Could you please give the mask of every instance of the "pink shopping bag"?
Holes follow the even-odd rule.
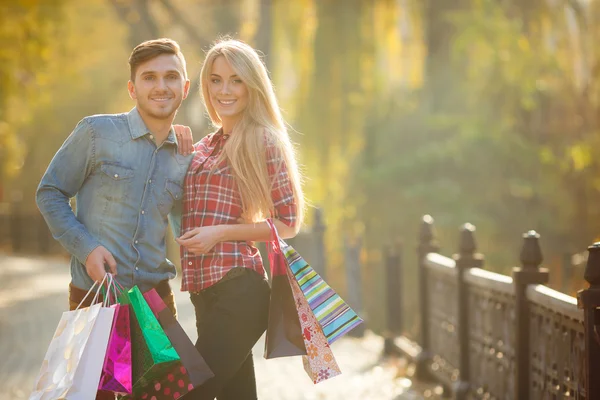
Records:
[[[115,315],[103,367],[102,374],[99,386],[99,391],[108,391],[120,394],[130,394],[132,391],[132,364],[131,359],[132,355],[131,350],[130,318],[128,305],[115,304],[111,307],[115,308]]]

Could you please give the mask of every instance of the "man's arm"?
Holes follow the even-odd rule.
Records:
[[[39,185],[36,194],[36,202],[49,227],[52,234],[70,254],[74,255],[84,265],[88,256],[100,244],[76,218],[69,203],[70,198],[75,196],[94,167],[93,150],[93,131],[88,121],[82,119],[58,151],[52,160]]]

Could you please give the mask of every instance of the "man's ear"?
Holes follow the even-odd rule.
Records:
[[[129,95],[131,99],[136,100],[137,100],[137,96],[136,96],[134,83],[130,80],[129,79],[127,86]]]
[[[186,80],[186,82],[184,86],[183,97],[183,99],[186,99],[188,97],[190,86],[190,80]]]

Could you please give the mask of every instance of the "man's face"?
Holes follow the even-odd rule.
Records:
[[[187,96],[189,91],[190,81],[185,78],[183,67],[179,59],[175,55],[163,54],[144,63],[138,66],[135,76],[135,81],[128,81],[128,88],[131,98],[136,101],[136,106],[141,115],[160,120],[173,119],[177,110],[180,106],[182,102]]]

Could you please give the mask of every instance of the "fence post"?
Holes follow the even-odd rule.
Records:
[[[315,243],[315,259],[313,267],[318,274],[324,279],[326,279],[326,261],[327,263],[325,252],[325,235],[326,227],[323,218],[323,213],[320,208],[316,208],[314,214],[314,218],[312,230]]]
[[[402,244],[400,240],[396,240],[395,242],[387,246],[384,250],[386,299],[387,317],[387,327],[384,344],[384,353],[388,355],[394,353],[394,347],[393,342],[395,337],[401,334],[402,328],[402,317],[403,313],[402,294],[403,293],[402,286]]]
[[[600,339],[598,335],[600,327],[600,241],[588,247],[589,254],[584,274],[584,278],[590,285],[588,289],[583,289],[578,292],[578,306],[584,310],[584,330],[585,352],[585,371],[586,399],[593,399],[600,398],[600,381],[597,377],[598,371],[600,371]]]
[[[457,272],[458,304],[458,336],[460,353],[459,364],[460,379],[454,385],[455,400],[465,400],[469,398],[470,384],[470,370],[469,357],[470,353],[469,338],[469,321],[468,286],[465,281],[465,273],[472,268],[480,268],[483,264],[484,258],[482,254],[476,253],[476,244],[474,233],[476,229],[474,225],[467,223],[460,228],[459,253],[452,256],[456,263]]]
[[[542,284],[548,282],[549,274],[547,269],[539,267],[543,260],[539,242],[540,235],[536,232],[532,230],[523,235],[523,244],[520,256],[521,267],[514,267],[512,275],[515,288],[515,355],[516,359],[515,378],[515,390],[514,399],[529,399],[530,380],[529,376],[530,368],[530,309],[529,302],[527,298],[527,287],[532,284]]]
[[[419,243],[417,248],[418,266],[419,291],[421,320],[421,345],[422,349],[416,360],[415,377],[421,380],[428,380],[430,376],[429,368],[432,358],[430,343],[429,326],[430,321],[429,302],[429,289],[428,274],[425,265],[426,254],[439,252],[439,247],[436,241],[433,225],[434,221],[430,215],[423,216],[419,234]]]

